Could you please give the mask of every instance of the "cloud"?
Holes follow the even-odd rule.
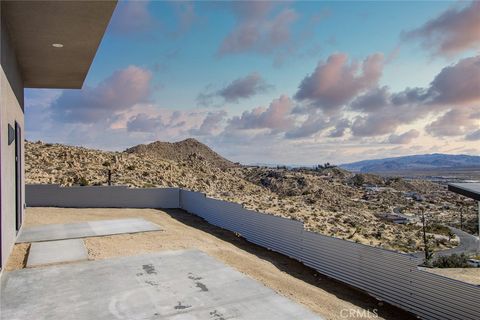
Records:
[[[159,35],[175,38],[183,35],[192,28],[193,24],[200,20],[195,11],[195,3],[192,1],[166,1],[167,6],[162,6],[162,11],[165,11],[168,15],[174,17],[170,20],[160,20],[151,12],[151,7],[159,5],[159,1],[137,0],[125,0],[119,2],[109,25],[110,31],[115,35],[136,37],[137,39],[142,36],[148,35],[148,40],[151,41]]]
[[[390,102],[394,105],[398,106],[403,105],[409,105],[414,104],[427,103],[431,102],[431,96],[428,92],[428,89],[422,88],[407,88],[400,92],[391,94],[390,98]]]
[[[58,99],[62,92],[62,90],[52,89],[25,89],[25,99],[24,104],[26,108],[25,117],[25,123],[29,131],[40,131],[46,127],[49,123],[51,116],[51,112],[50,107],[53,102]]]
[[[468,108],[480,102],[480,56],[461,59],[457,63],[444,67],[433,79],[429,86],[422,88],[408,88],[399,92],[391,92],[387,86],[378,87],[377,83],[381,70],[381,56],[372,55],[361,64],[353,62],[348,64],[346,54],[337,54],[329,57],[326,62],[320,62],[314,72],[303,79],[295,96],[301,104],[293,110],[299,124],[285,134],[286,138],[302,138],[311,137],[324,130],[333,127],[328,136],[332,138],[343,137],[348,130],[354,137],[373,137],[391,134],[390,141],[405,141],[414,136],[414,131],[401,137],[393,133],[402,125],[407,125],[452,109]],[[442,132],[449,136],[454,132],[464,134],[469,127],[449,128],[449,120],[439,120],[427,127],[432,135],[441,136]]]
[[[346,131],[351,125],[351,121],[348,119],[339,119],[335,124],[335,126],[333,130],[331,130],[328,136],[332,138],[337,138],[342,137],[344,136]]]
[[[259,93],[265,92],[270,86],[266,84],[266,83],[258,73],[252,73],[243,78],[239,78],[233,81],[223,89],[219,90],[217,94],[225,99],[226,102],[237,102],[241,99],[249,98]]]
[[[250,98],[255,95],[268,91],[272,86],[267,84],[260,74],[254,72],[244,77],[236,79],[223,88],[213,92],[204,92],[199,94],[196,99],[198,104],[206,106],[211,105],[216,97],[220,97],[223,98],[224,102],[233,103],[237,103],[241,100]]]
[[[110,29],[114,34],[123,35],[132,35],[145,32],[151,30],[155,23],[153,16],[149,13],[148,7],[150,3],[149,1],[119,1],[116,9],[112,17],[110,25]]]
[[[119,112],[127,110],[136,104],[148,101],[150,93],[150,84],[152,75],[150,71],[136,66],[130,66],[126,68],[116,71],[109,77],[103,81],[96,87],[90,87],[86,86],[80,90],[64,90],[59,98],[52,104],[52,112],[56,120],[64,122],[77,123],[94,123],[111,119]]]
[[[354,119],[351,130],[354,136],[372,136],[383,135],[393,132],[402,124],[409,124],[430,114],[441,112],[449,108],[458,109],[467,107],[480,102],[480,56],[462,59],[453,65],[443,68],[436,76],[427,88],[408,88],[398,93],[390,93],[388,87],[374,88],[363,94],[356,97],[347,108],[362,113]],[[431,133],[439,137],[443,132],[450,136],[454,132],[463,132],[460,126],[447,129],[449,125],[448,118],[459,121],[464,112],[460,110],[446,115],[446,119],[433,123],[428,127]]]
[[[430,86],[428,93],[433,103],[445,105],[448,104],[468,104],[480,102],[480,56],[473,57],[462,59],[454,65],[443,68],[439,74],[435,77]]]
[[[437,17],[428,21],[421,27],[402,34],[403,41],[415,39],[420,40],[423,47],[432,51],[432,53],[449,57],[466,50],[480,48],[480,1],[472,1],[470,4],[462,8],[456,7],[452,7],[445,11]]]
[[[390,104],[390,94],[387,86],[384,86],[380,88],[374,88],[366,93],[355,98],[355,100],[350,104],[350,108],[355,111],[359,111],[368,113],[377,111],[386,106]]]
[[[360,116],[356,117],[352,123],[351,131],[354,136],[363,137],[370,137],[388,134],[395,130],[402,122],[394,118],[391,114],[387,115],[379,112],[380,113],[373,114],[366,116]]]
[[[480,119],[480,112],[469,108],[458,108],[450,110],[440,117],[428,125],[426,127],[426,131],[432,135],[438,137],[453,136],[457,136],[462,135],[470,131],[478,126],[478,119]]]
[[[153,132],[160,129],[164,127],[161,116],[152,117],[144,113],[140,113],[128,119],[127,126],[127,131],[132,132]]]
[[[237,20],[235,27],[223,40],[218,50],[219,55],[233,54],[251,51],[263,53],[270,53],[288,44],[291,37],[291,28],[293,23],[297,20],[298,16],[296,11],[288,8],[284,8],[277,12],[277,4],[269,1],[236,1],[231,3],[231,9]]]
[[[475,141],[480,140],[480,129],[475,131],[474,131],[466,135],[465,139],[469,141]]]
[[[222,129],[221,125],[227,115],[226,111],[222,110],[222,111],[209,112],[204,119],[202,123],[199,128],[195,128],[190,130],[190,134],[197,136],[208,136],[216,133]]]
[[[131,133],[142,134],[145,139],[156,140],[164,140],[181,139],[194,136],[196,137],[209,138],[221,132],[224,127],[223,123],[227,115],[225,111],[192,110],[178,111],[174,111],[167,109],[157,109],[153,114],[141,113],[141,112],[130,116],[126,124],[126,130]]]
[[[194,2],[180,1],[174,1],[172,3],[175,13],[177,16],[178,24],[174,35],[179,35],[183,34],[191,28],[194,23],[198,18],[195,12]]]
[[[270,129],[276,132],[286,130],[292,127],[293,123],[293,119],[291,117],[291,111],[293,107],[293,102],[287,95],[282,95],[277,99],[273,100],[270,104],[268,108],[259,107],[252,110],[243,112],[241,116],[235,116],[230,119],[228,126],[225,130],[240,129]]]
[[[285,138],[290,139],[296,139],[309,137],[328,127],[329,123],[322,114],[315,113],[311,113],[305,121],[291,130],[285,133]]]
[[[330,55],[326,62],[320,61],[312,74],[306,76],[302,81],[294,98],[299,101],[305,102],[314,108],[320,109],[328,115],[334,114],[352,99],[359,94],[377,85],[378,81],[382,74],[383,66],[383,54],[375,54],[368,57],[361,63],[354,62],[348,63],[348,55],[341,53]]]
[[[401,134],[392,134],[388,137],[387,142],[391,144],[409,144],[409,143],[420,135],[420,131],[413,129],[410,130]]]

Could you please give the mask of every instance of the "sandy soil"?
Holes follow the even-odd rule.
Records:
[[[480,285],[480,268],[427,268],[426,271],[430,272],[451,278],[462,281],[477,285]]]
[[[132,217],[142,217],[161,226],[163,231],[89,238],[85,239],[90,259],[94,260],[120,256],[133,255],[164,250],[196,248],[205,252],[296,302],[301,303],[326,319],[344,319],[345,309],[369,310],[372,318],[375,309],[379,316],[374,319],[416,319],[411,315],[390,305],[381,303],[367,295],[341,283],[328,278],[294,260],[252,244],[230,232],[210,225],[200,218],[178,210],[132,209],[75,209],[53,208],[27,208],[25,227],[43,224],[62,223]],[[29,244],[16,245],[5,270],[12,270],[24,267]]]

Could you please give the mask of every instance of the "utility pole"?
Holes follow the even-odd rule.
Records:
[[[425,259],[425,263],[427,264],[430,259],[431,254],[430,253],[428,245],[428,241],[426,233],[426,222],[425,215],[423,207],[421,210],[422,216],[422,228],[424,245]]]
[[[460,230],[464,231],[463,230],[463,215],[464,207],[461,207],[460,210]]]

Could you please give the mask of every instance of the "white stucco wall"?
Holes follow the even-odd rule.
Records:
[[[1,33],[0,58],[1,62],[0,77],[0,143],[1,155],[0,162],[1,228],[1,258],[2,266],[5,266],[7,258],[12,250],[16,236],[16,222],[15,173],[15,142],[8,146],[8,124],[14,125],[16,121],[21,126],[23,138],[25,134],[23,104],[23,84],[14,52],[10,43],[7,29],[3,19],[1,19]],[[24,142],[22,138],[22,170],[24,167]],[[26,201],[24,195],[22,201]]]

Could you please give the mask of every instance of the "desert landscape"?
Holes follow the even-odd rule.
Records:
[[[210,197],[240,203],[249,209],[302,221],[309,230],[355,242],[405,252],[423,251],[423,245],[420,221],[421,212],[425,212],[430,247],[436,250],[454,247],[459,241],[446,226],[462,227],[467,232],[474,233],[476,212],[473,202],[448,191],[444,185],[420,179],[405,180],[401,178],[351,172],[332,165],[320,165],[314,168],[298,168],[247,166],[232,162],[222,157],[205,145],[194,139],[187,139],[176,143],[158,142],[133,147],[121,152],[113,152],[39,142],[26,142],[26,184],[59,184],[64,186],[79,185],[105,185],[109,183],[109,171],[111,184],[142,188],[159,187],[178,187],[206,193]],[[402,219],[403,223],[398,223],[397,219]]]

